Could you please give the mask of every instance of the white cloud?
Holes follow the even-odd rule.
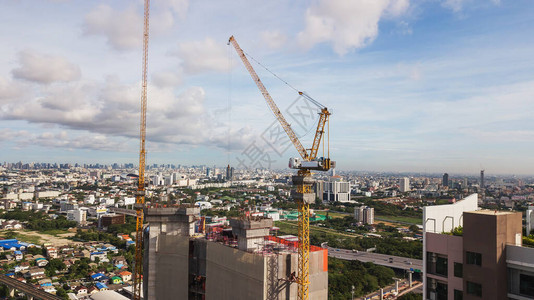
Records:
[[[22,130],[16,131],[9,128],[0,128],[0,142],[4,141],[8,141],[19,138],[23,137],[25,138],[31,135],[26,131]]]
[[[126,50],[142,46],[142,39],[143,17],[137,13],[134,6],[130,6],[123,11],[117,11],[105,4],[101,4],[87,14],[84,21],[84,33],[87,35],[103,35],[106,39],[108,44],[112,47],[118,50]]]
[[[184,42],[179,45],[179,50],[175,53],[179,56],[183,63],[184,71],[193,74],[208,71],[216,71],[223,72],[228,70],[229,66],[227,51],[225,47],[225,43],[217,42],[211,38],[207,38],[202,41]]]
[[[466,5],[474,1],[472,0],[443,0],[442,5],[444,7],[450,9],[454,12],[456,13],[461,12]],[[490,0],[491,3],[495,5],[500,5],[502,1],[498,0]]]
[[[0,77],[0,100],[2,100],[0,103],[6,103],[19,97],[24,93],[24,89],[21,82],[8,80],[6,78]]]
[[[334,51],[342,56],[351,50],[361,48],[367,45],[375,39],[378,34],[378,23],[382,17],[387,16],[397,17],[403,14],[409,8],[409,0],[362,0],[356,1],[334,0],[319,0],[318,2],[307,9],[305,17],[305,29],[297,35],[300,45],[306,48],[310,48],[319,43],[330,42],[333,46]]]
[[[276,30],[274,31],[265,31],[261,32],[260,36],[262,40],[262,45],[266,45],[268,47],[272,49],[277,49],[283,46],[287,41],[287,36],[283,34],[280,31]]]
[[[164,8],[165,9],[169,9],[171,10],[181,18],[185,18],[189,5],[189,0],[166,0],[162,1],[157,1],[156,3],[162,2],[161,3],[161,4]]]
[[[139,134],[140,84],[122,84],[117,77],[107,77],[104,83],[90,82],[79,82],[57,86],[45,86],[35,89],[35,95],[18,99],[16,105],[9,103],[0,103],[0,119],[9,120],[24,120],[31,123],[59,125],[62,129],[69,129],[82,132],[87,131],[98,135],[137,139]],[[211,112],[207,110],[204,104],[205,92],[201,87],[189,87],[178,95],[173,88],[167,87],[149,86],[148,90],[147,121],[147,139],[152,142],[167,144],[181,144],[213,146],[227,148],[227,128],[226,124],[219,122]],[[47,146],[54,147],[63,145],[75,148],[82,143],[82,139],[73,140],[68,138],[67,142],[55,141]],[[233,142],[241,147],[248,135],[244,131]],[[44,144],[43,136],[38,143]],[[54,140],[60,139],[56,136]]]
[[[139,48],[142,44],[144,19],[143,12],[144,6],[139,6],[131,5],[123,10],[117,10],[106,4],[101,4],[96,7],[85,16],[83,27],[83,32],[87,35],[104,36],[108,44],[113,48],[117,50],[129,50]],[[175,22],[175,15],[182,19],[185,18],[189,4],[189,0],[166,0],[154,2],[151,8],[150,17],[150,34],[158,34],[170,30],[173,26]]]
[[[465,0],[444,0],[442,4],[443,6],[452,10],[455,12],[458,12],[462,10]]]
[[[127,140],[123,138],[110,138],[104,135],[94,134],[90,133],[78,134],[74,136],[69,135],[67,131],[51,132],[47,131],[39,134],[35,133],[30,133],[26,131],[16,131],[8,129],[6,130],[0,130],[0,142],[4,140],[14,142],[17,148],[21,148],[39,146],[50,148],[60,148],[70,150],[76,149],[114,151],[124,151],[129,149],[125,147]]]
[[[68,61],[64,57],[39,53],[28,50],[26,51],[19,52],[18,56],[20,67],[13,69],[11,74],[16,78],[46,84],[57,81],[70,81],[79,80],[81,73],[79,66]]]
[[[155,85],[160,88],[169,87],[175,87],[181,84],[182,82],[182,76],[179,74],[175,72],[167,71],[163,71],[151,75],[151,82]]]

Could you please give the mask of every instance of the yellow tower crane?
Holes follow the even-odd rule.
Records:
[[[138,187],[137,187],[135,208],[136,212],[136,234],[134,274],[134,283],[132,299],[136,300],[140,300],[143,268],[143,258],[142,254],[143,244],[143,211],[145,203],[145,163],[146,153],[145,149],[146,129],[147,88],[147,67],[148,51],[149,29],[149,14],[150,0],[144,0],[144,21],[143,44],[142,88],[141,99],[140,126],[140,145],[139,168]]]
[[[315,195],[312,190],[312,187],[314,182],[311,176],[311,170],[326,171],[335,166],[335,162],[331,161],[329,157],[329,149],[326,157],[317,158],[319,148],[322,140],[324,147],[324,137],[325,127],[328,129],[329,118],[331,114],[326,107],[322,105],[305,93],[299,91],[299,94],[320,108],[319,119],[313,143],[311,149],[305,149],[297,136],[275,103],[247,58],[246,55],[232,35],[228,43],[234,47],[253,80],[261,92],[271,110],[274,114],[284,130],[302,158],[302,162],[297,158],[291,158],[289,162],[289,168],[298,169],[297,175],[292,177],[293,184],[296,185],[296,191],[292,195],[298,206],[298,236],[299,240],[298,255],[299,255],[297,280],[298,286],[298,299],[305,300],[309,299],[309,248],[310,244],[309,233],[309,204],[315,202]]]

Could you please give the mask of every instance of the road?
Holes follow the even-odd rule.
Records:
[[[21,282],[17,280],[4,275],[0,275],[0,283],[4,284],[16,289],[21,292],[25,293],[26,295],[34,297],[34,299],[51,300],[59,300],[63,299],[59,297],[36,288],[31,284]]]
[[[423,266],[422,260],[408,258],[396,256],[366,252],[358,251],[360,252],[354,252],[351,250],[327,247],[329,257],[332,257],[347,260],[357,260],[363,262],[372,262],[379,265],[405,270],[415,269],[422,270]]]

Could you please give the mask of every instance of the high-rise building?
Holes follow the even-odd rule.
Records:
[[[400,179],[400,184],[399,184],[401,193],[402,192],[406,192],[410,191],[410,181],[408,177],[404,177]]]
[[[442,186],[444,187],[448,187],[449,185],[449,177],[448,173],[444,173],[442,180]]]
[[[373,224],[374,222],[374,208],[369,207],[365,206],[361,206],[359,207],[355,207],[354,212],[354,217],[357,222],[361,222],[363,224]]]
[[[484,175],[484,170],[481,170],[480,173],[480,194],[483,195],[484,195],[485,186]]]
[[[231,181],[233,179],[233,175],[234,169],[232,166],[231,168],[229,164],[226,169],[226,180]]]
[[[534,252],[534,248],[522,247],[522,217],[520,212],[484,210],[479,210],[477,205],[478,199],[477,195],[473,194],[453,204],[432,206],[425,207],[423,213],[423,278],[424,286],[423,291],[424,299],[534,299],[534,266],[532,259]],[[443,234],[454,230],[454,234]]]

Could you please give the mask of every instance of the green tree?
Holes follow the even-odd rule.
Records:
[[[63,299],[68,300],[69,298],[66,291],[63,288],[59,287],[58,287],[56,291],[56,296],[61,297]]]

